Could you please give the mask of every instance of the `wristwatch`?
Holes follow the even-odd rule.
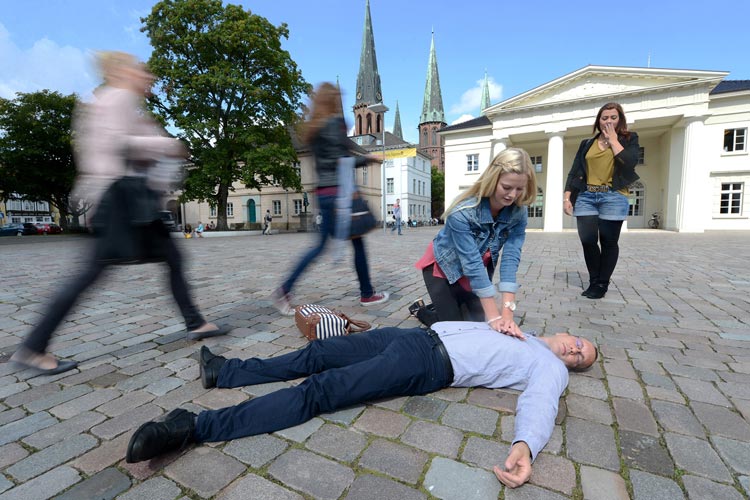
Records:
[[[512,311],[515,311],[516,307],[516,303],[513,301],[507,301],[503,303],[503,307],[507,308]]]

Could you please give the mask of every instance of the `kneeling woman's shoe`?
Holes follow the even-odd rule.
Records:
[[[604,297],[608,290],[608,284],[604,283],[596,283],[593,287],[589,293],[585,297],[592,299],[600,299]]]
[[[195,427],[196,414],[183,409],[175,409],[166,415],[162,421],[153,421],[142,424],[134,433],[129,443],[126,456],[127,463],[134,463],[147,460],[166,453],[182,449],[194,440],[193,435]]]

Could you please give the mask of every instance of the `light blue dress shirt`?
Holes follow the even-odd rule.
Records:
[[[454,373],[453,387],[468,387],[507,388],[522,391],[517,403],[515,422],[515,434],[513,443],[524,441],[530,448],[533,461],[550,439],[558,409],[559,399],[568,384],[568,370],[561,360],[550,350],[544,342],[528,334],[525,341],[499,333],[482,322],[437,322],[430,327],[441,337],[450,358]]]

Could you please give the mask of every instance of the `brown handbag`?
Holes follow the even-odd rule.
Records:
[[[372,327],[369,323],[362,321],[354,320],[342,313],[335,311],[324,306],[312,304],[306,304],[295,307],[295,323],[302,334],[310,341],[318,339],[324,339],[337,336],[347,335],[353,333],[365,331]]]

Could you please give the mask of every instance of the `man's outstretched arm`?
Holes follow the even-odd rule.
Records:
[[[509,488],[515,488],[524,484],[529,480],[532,471],[531,460],[531,452],[527,444],[523,441],[519,441],[512,445],[511,450],[504,464],[504,470],[497,466],[492,469],[499,481]]]

